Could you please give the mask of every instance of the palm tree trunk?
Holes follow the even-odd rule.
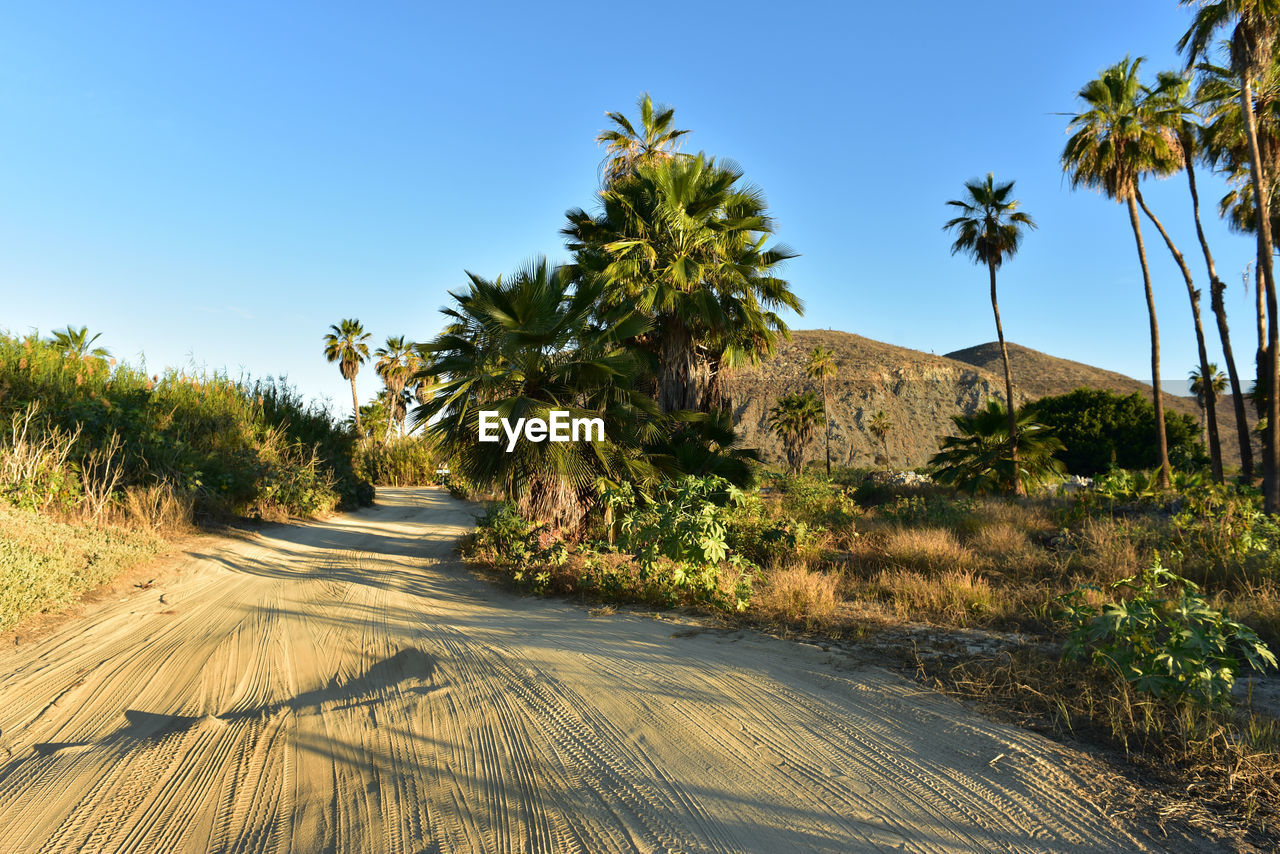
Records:
[[[1280,472],[1276,469],[1280,456],[1280,394],[1276,394],[1280,387],[1280,320],[1277,316],[1277,297],[1272,255],[1273,250],[1267,189],[1262,165],[1253,106],[1251,74],[1246,68],[1241,74],[1240,102],[1249,146],[1251,179],[1254,189],[1259,247],[1259,265],[1262,269],[1266,293],[1267,329],[1267,349],[1265,363],[1268,392],[1267,421],[1268,427],[1263,439],[1267,450],[1264,468],[1264,508],[1268,514],[1280,514]]]
[[[1211,375],[1200,310],[1200,292],[1195,288],[1191,274],[1184,258],[1161,223],[1147,206],[1139,190],[1135,189],[1134,195],[1141,208],[1158,230],[1182,272],[1189,296],[1197,341],[1202,383],[1209,383]],[[1216,414],[1216,404],[1208,394],[1204,394],[1202,403],[1207,427],[1207,443],[1210,453],[1211,465],[1214,481],[1224,483],[1222,458]]]
[[[1171,483],[1171,471],[1168,456],[1168,451],[1160,377],[1160,360],[1159,335],[1156,309],[1144,244],[1141,232],[1135,193],[1130,193],[1127,198],[1127,206],[1139,256],[1144,282],[1149,318],[1151,345],[1151,358],[1159,472],[1157,483],[1160,488],[1168,488]]]
[[[689,329],[677,318],[668,318],[663,324],[660,347],[659,382],[659,404],[663,412],[671,412],[679,410],[698,410],[702,408],[707,373],[709,366],[701,364]]]
[[[356,386],[355,374],[353,373],[350,378],[355,423],[358,434],[362,434],[362,428],[357,395]]]
[[[1008,414],[1010,451],[1014,474],[1013,481],[1013,490],[1015,495],[1026,495],[1026,490],[1021,477],[1018,459],[1018,448],[1016,403],[1014,397],[1010,362],[1004,336],[998,307],[995,264],[989,262],[990,295],[1003,364],[1006,395],[1006,405]]]
[[[1216,319],[1221,344],[1228,373],[1237,428],[1237,436],[1240,447],[1241,477],[1247,483],[1252,481],[1254,474],[1254,466],[1251,437],[1249,429],[1242,385],[1232,350],[1224,299],[1225,285],[1217,276],[1215,264],[1201,222],[1192,147],[1183,142],[1184,159],[1193,206],[1193,213],[1198,237],[1206,263],[1211,287],[1211,307]]]
[[[823,407],[826,437],[826,475],[829,480],[831,476],[831,420],[828,408],[828,391],[827,378],[824,372],[822,377],[823,389]]]

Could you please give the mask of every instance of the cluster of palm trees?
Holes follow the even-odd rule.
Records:
[[[562,232],[573,259],[559,267],[539,258],[510,276],[490,279],[470,273],[464,288],[452,292],[443,333],[415,350],[425,359],[412,378],[436,377],[428,400],[415,410],[415,421],[427,424],[457,473],[516,502],[525,513],[565,527],[577,524],[606,487],[623,481],[648,490],[679,474],[719,474],[741,484],[749,477],[748,454],[739,449],[726,403],[726,377],[738,366],[771,355],[787,329],[778,312],[803,308],[778,270],[795,253],[769,241],[775,229],[760,191],[744,182],[740,169],[702,153],[688,154],[678,150],[686,131],[675,128],[673,109],[655,105],[647,94],[640,99],[638,123],[617,112],[607,114],[612,126],[596,138],[607,149],[594,209],[570,209]],[[606,426],[606,442],[519,443],[510,454],[496,444],[477,442],[479,411],[495,411],[508,420],[545,417],[551,409],[568,410],[575,417],[602,417]]]
[[[341,374],[351,385],[353,408],[352,422],[358,434],[388,439],[398,430],[402,435],[405,431],[408,408],[413,401],[425,403],[430,397],[430,377],[422,373],[423,359],[419,347],[402,336],[388,337],[383,345],[370,353],[368,342],[371,336],[357,319],[343,319],[324,336],[324,354],[328,362],[337,363]],[[372,358],[376,373],[383,383],[383,389],[371,404],[360,406],[356,383],[360,367]]]
[[[1188,294],[1199,354],[1198,378],[1215,376],[1201,319],[1200,296],[1187,260],[1142,195],[1143,180],[1186,173],[1192,212],[1210,284],[1211,299],[1235,409],[1244,480],[1254,479],[1254,464],[1241,377],[1233,352],[1221,281],[1201,221],[1195,166],[1202,162],[1226,175],[1233,187],[1218,207],[1233,229],[1255,235],[1257,246],[1257,377],[1253,395],[1263,426],[1263,475],[1267,512],[1280,513],[1280,432],[1269,427],[1280,422],[1280,396],[1268,393],[1280,384],[1280,341],[1274,276],[1272,231],[1277,219],[1272,197],[1280,181],[1280,0],[1182,0],[1181,4],[1198,6],[1192,25],[1177,45],[1186,58],[1185,70],[1159,72],[1151,82],[1142,80],[1143,59],[1123,58],[1077,92],[1084,109],[1071,116],[1061,165],[1072,186],[1093,189],[1126,206],[1143,277],[1150,327],[1153,400],[1156,412],[1160,486],[1167,487],[1171,478],[1160,384],[1159,328],[1141,221],[1144,215],[1158,233],[1180,269]],[[985,180],[968,182],[964,199],[949,202],[959,214],[943,227],[957,234],[952,253],[963,252],[987,267],[1006,384],[1007,452],[1014,471],[1018,471],[1018,424],[1012,376],[996,297],[996,271],[1017,252],[1023,234],[1036,225],[1013,197],[1013,182],[997,182],[990,173]],[[1223,464],[1216,417],[1216,394],[1197,392],[1204,412],[1213,477],[1223,480]],[[1223,31],[1231,36],[1221,45],[1227,65],[1210,63],[1209,52]],[[1022,490],[1021,478],[1014,478],[1014,490]]]

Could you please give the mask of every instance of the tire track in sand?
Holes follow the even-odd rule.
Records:
[[[621,614],[600,620],[569,604],[516,598],[473,580],[450,555],[452,540],[471,525],[471,510],[436,490],[381,490],[379,506],[311,525],[282,527],[196,555],[165,585],[94,609],[39,641],[0,653],[0,746],[10,751],[0,767],[0,836],[5,852],[309,852],[316,851],[653,852],[913,850],[1143,851],[1139,835],[1093,808],[1079,780],[1058,759],[1060,749],[1029,733],[978,719],[949,701],[877,669],[839,669],[830,654],[745,633],[672,638],[668,622]],[[1000,751],[1008,757],[997,769],[987,764]]]

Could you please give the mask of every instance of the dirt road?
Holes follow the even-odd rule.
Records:
[[[0,844],[5,852],[338,851],[417,852],[810,851],[1143,850],[1139,842],[1093,807],[1050,743],[1023,731],[987,722],[883,670],[856,666],[835,654],[747,633],[699,632],[669,621],[627,615],[593,616],[573,604],[516,598],[471,578],[451,554],[453,540],[472,523],[468,509],[437,490],[381,490],[379,506],[316,525],[274,527],[246,542],[229,540],[191,555],[176,574],[0,655]]]

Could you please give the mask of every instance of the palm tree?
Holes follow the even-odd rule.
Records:
[[[1246,415],[1244,390],[1232,349],[1224,297],[1226,286],[1217,274],[1215,262],[1202,226],[1195,168],[1196,159],[1204,158],[1212,165],[1227,156],[1219,141],[1223,135],[1221,120],[1226,114],[1221,105],[1220,94],[1226,76],[1215,78],[1212,70],[1203,71],[1193,102],[1198,106],[1210,105],[1210,111],[1218,114],[1216,130],[1205,124],[1197,124],[1188,119],[1181,122],[1177,129],[1183,162],[1186,169],[1197,235],[1205,260],[1211,288],[1211,305],[1216,320],[1230,383],[1240,448],[1243,480],[1250,483],[1255,475],[1251,437]],[[1185,108],[1186,91],[1180,87],[1166,86],[1170,93],[1177,93],[1184,103],[1184,116],[1191,115]],[[1239,118],[1239,110],[1229,113]]]
[[[611,183],[624,175],[633,173],[640,164],[676,155],[680,138],[690,131],[673,128],[674,109],[665,105],[655,107],[649,94],[645,92],[637,102],[640,112],[640,130],[621,112],[610,111],[605,114],[615,126],[611,129],[603,131],[595,138],[598,143],[606,145],[605,184]]]
[[[385,346],[377,349],[374,354],[377,358],[375,365],[375,370],[390,393],[393,408],[391,412],[392,424],[398,423],[403,431],[406,409],[402,395],[413,369],[412,361],[414,344],[408,341],[402,336],[386,338]]]
[[[872,417],[869,422],[868,426],[872,433],[878,437],[882,445],[883,455],[887,465],[890,462],[887,450],[887,436],[894,426],[891,419],[883,410],[879,410]]]
[[[1190,82],[1181,75],[1162,71],[1157,77],[1158,82],[1154,88],[1144,87],[1142,99],[1150,104],[1150,109],[1143,112],[1153,123],[1152,129],[1166,134],[1175,145],[1178,162],[1169,174],[1184,166],[1192,183],[1193,200],[1195,195],[1192,137],[1192,127],[1189,117],[1194,115],[1186,103]],[[1142,210],[1157,229],[1182,273],[1188,293],[1198,348],[1201,371],[1207,371],[1209,362],[1200,309],[1200,291],[1195,288],[1192,275],[1184,257],[1161,222],[1146,203],[1139,186],[1135,186],[1134,196]],[[1213,478],[1219,483],[1223,482],[1223,465],[1216,418],[1216,401],[1209,399],[1208,440]]]
[[[1158,322],[1149,269],[1139,221],[1137,197],[1139,179],[1146,174],[1165,174],[1177,165],[1178,155],[1169,136],[1159,130],[1152,114],[1157,106],[1145,94],[1139,80],[1140,61],[1126,59],[1104,70],[1099,77],[1086,84],[1077,95],[1088,109],[1073,116],[1068,128],[1071,135],[1062,154],[1062,164],[1073,188],[1082,186],[1101,191],[1109,198],[1127,205],[1142,272],[1148,311],[1151,345],[1152,391],[1156,416],[1156,435],[1159,463],[1158,485],[1168,489],[1171,477],[1160,380],[1160,355]]]
[[[823,412],[829,414],[827,380],[836,374],[838,366],[834,352],[823,347],[819,346],[810,353],[809,360],[806,366],[806,373],[809,378],[817,380],[821,383]],[[825,425],[826,453],[826,474],[829,479],[831,473],[831,451],[830,447],[831,431],[831,419],[827,417]]]
[[[440,441],[441,454],[454,461],[454,469],[481,487],[498,491],[529,517],[572,528],[582,520],[598,482],[648,482],[656,473],[642,452],[643,443],[659,439],[665,426],[654,402],[635,387],[641,364],[623,342],[647,330],[647,320],[634,314],[618,314],[603,322],[597,316],[602,286],[599,281],[573,282],[572,269],[552,266],[542,257],[507,278],[487,279],[468,272],[468,288],[450,293],[455,305],[442,311],[451,321],[440,335],[419,349],[427,360],[414,379],[438,378],[429,402],[415,408],[416,423],[430,423],[429,434]],[[567,411],[570,418],[604,418],[606,441],[520,442],[508,453],[505,443],[478,442],[480,410],[493,411],[513,424],[520,418],[548,418],[550,409]]]
[[[1280,513],[1280,428],[1280,395],[1273,392],[1280,388],[1280,321],[1272,256],[1274,249],[1270,221],[1267,178],[1259,145],[1252,87],[1253,77],[1269,64],[1280,19],[1280,0],[1180,0],[1180,5],[1198,5],[1192,25],[1178,42],[1178,50],[1186,52],[1188,68],[1205,56],[1218,31],[1232,27],[1230,58],[1232,69],[1240,79],[1239,103],[1246,136],[1251,180],[1257,212],[1258,262],[1263,274],[1268,320],[1268,345],[1258,383],[1274,391],[1268,396],[1267,421],[1270,426],[1264,437],[1264,507],[1269,514]]]
[[[1190,389],[1196,396],[1201,411],[1202,425],[1202,432],[1207,443],[1209,433],[1209,420],[1213,415],[1212,402],[1227,388],[1228,378],[1220,372],[1216,364],[1209,362],[1207,372],[1200,368],[1192,369],[1189,373]],[[1205,375],[1210,378],[1207,384],[1202,379]]]
[[[785,308],[801,313],[802,304],[776,270],[795,254],[782,245],[765,246],[774,228],[760,191],[741,185],[742,172],[719,165],[700,154],[692,158],[664,159],[640,164],[632,177],[606,186],[599,194],[601,211],[593,217],[580,209],[568,211],[569,224],[563,230],[577,265],[575,275],[603,280],[603,310],[637,311],[651,320],[651,329],[632,342],[657,364],[655,395],[664,412],[687,410],[708,411],[715,407],[720,369],[774,352],[778,337],[789,332],[777,311]]]
[[[94,342],[101,337],[101,332],[89,337],[87,327],[72,328],[69,324],[65,329],[53,332],[51,340],[54,345],[64,356],[82,360],[94,359],[103,360],[110,358],[110,353],[105,347],[93,347]]]
[[[937,481],[975,494],[992,491],[1008,491],[1012,488],[1011,481],[1020,481],[1025,489],[1066,474],[1065,466],[1056,455],[1065,448],[1051,429],[1032,420],[1032,415],[1026,411],[1016,414],[1018,431],[1022,438],[1022,455],[1016,463],[1004,451],[1008,445],[1008,421],[1006,408],[995,400],[990,400],[986,408],[971,415],[959,415],[951,417],[960,434],[943,440],[942,448],[929,462],[935,469],[934,477]]]
[[[1007,399],[1009,407],[1009,453],[1016,469],[1018,458],[1018,440],[1013,383],[1009,358],[1001,322],[997,297],[996,274],[1005,259],[1013,257],[1018,250],[1025,229],[1033,229],[1037,227],[1031,216],[1018,210],[1019,201],[1011,197],[1015,181],[996,184],[992,173],[988,173],[984,181],[976,179],[965,183],[966,196],[962,199],[946,202],[960,213],[942,227],[957,234],[951,249],[952,255],[962,252],[970,256],[976,263],[985,264],[989,271],[990,295],[1003,364]],[[1023,494],[1021,480],[1015,479],[1012,484],[1016,494]]]
[[[823,407],[812,390],[801,393],[795,393],[779,398],[776,405],[769,411],[769,424],[782,441],[789,468],[792,474],[799,474],[803,465],[805,449],[812,437],[815,427],[823,423],[825,419]]]
[[[353,412],[357,432],[361,432],[361,419],[355,380],[361,364],[369,358],[369,349],[366,343],[370,336],[357,319],[344,319],[337,325],[331,325],[329,333],[324,336],[324,354],[329,363],[339,362],[341,376],[350,382],[353,402]]]

